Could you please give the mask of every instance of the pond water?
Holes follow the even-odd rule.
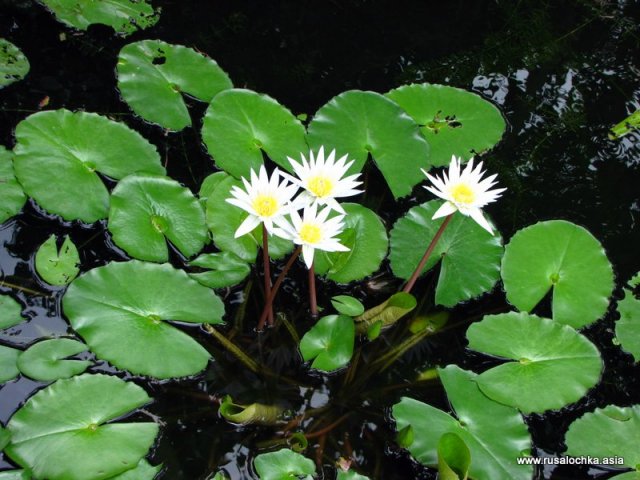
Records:
[[[408,82],[433,82],[474,90],[500,107],[509,125],[502,142],[483,158],[508,192],[488,210],[505,239],[521,228],[541,220],[566,219],[585,227],[601,241],[612,263],[618,286],[640,269],[640,133],[633,132],[619,140],[607,140],[607,130],[640,107],[640,5],[636,2],[541,1],[499,2],[440,2],[363,0],[344,2],[153,0],[162,11],[158,25],[124,39],[105,26],[91,26],[87,32],[75,32],[59,23],[36,1],[0,0],[0,35],[19,45],[31,62],[31,73],[22,81],[0,90],[0,144],[12,148],[15,124],[39,109],[82,109],[125,121],[158,147],[169,175],[195,191],[214,167],[198,136],[205,105],[191,101],[195,127],[168,134],[134,116],[115,90],[115,63],[120,48],[131,41],[150,38],[193,47],[213,57],[238,85],[271,95],[295,114],[312,114],[338,93],[351,89],[384,92]],[[249,464],[255,452],[279,438],[270,427],[237,427],[218,417],[217,402],[225,393],[245,401],[274,402],[308,417],[301,426],[311,432],[340,421],[325,434],[310,438],[309,456],[329,467],[339,455],[353,454],[361,471],[377,479],[435,478],[435,472],[418,465],[394,443],[388,408],[405,394],[445,409],[449,407],[439,383],[413,383],[417,370],[452,363],[480,372],[494,361],[465,349],[468,320],[490,311],[500,312],[509,309],[501,289],[452,310],[450,323],[456,326],[410,350],[396,365],[377,376],[344,386],[342,377],[307,373],[285,328],[258,335],[252,330],[262,296],[247,294],[260,289],[258,276],[246,286],[223,291],[232,336],[253,356],[279,374],[277,378],[254,376],[200,329],[185,326],[217,359],[204,374],[188,380],[153,382],[131,376],[156,399],[139,418],[151,415],[165,422],[151,460],[165,464],[163,479],[204,479],[221,467],[234,479],[253,478]],[[33,267],[34,250],[52,233],[69,234],[79,249],[84,270],[128,257],[112,243],[104,222],[87,225],[51,217],[30,200],[21,213],[0,227],[0,270],[3,280],[22,287],[19,291],[3,285],[0,290],[20,300],[30,321],[0,333],[0,341],[25,346],[38,337],[71,332],[59,306],[64,289],[51,287],[38,280]],[[612,342],[615,313],[612,308],[606,318],[584,332],[603,354],[606,368],[601,382],[582,401],[556,412],[526,417],[538,455],[562,455],[565,430],[574,419],[598,406],[640,404],[640,368]],[[363,202],[378,211],[389,227],[410,206],[428,199],[428,194],[417,187],[412,196],[394,204],[378,172],[369,169],[369,192]],[[303,334],[309,327],[304,296],[295,286],[303,281],[304,269],[295,266],[278,306]],[[19,405],[43,384],[22,378],[0,387],[0,421],[4,424]],[[399,287],[385,262],[381,272],[355,288],[355,294],[372,306]],[[609,478],[612,474],[602,468],[562,467],[539,469],[535,478],[558,479]],[[327,305],[332,294],[351,290],[320,281],[319,305]],[[364,349],[363,363],[381,353],[375,348]],[[418,284],[417,295],[433,280],[433,273]],[[114,371],[100,361],[91,371]],[[0,470],[14,467],[0,456]],[[175,251],[171,260],[178,265],[183,261]],[[390,344],[397,332],[388,332]]]

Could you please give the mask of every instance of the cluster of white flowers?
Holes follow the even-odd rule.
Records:
[[[288,157],[297,178],[283,172],[276,168],[270,179],[263,165],[257,175],[252,169],[249,181],[242,177],[245,189],[234,187],[231,192],[232,197],[225,200],[249,213],[248,217],[235,232],[236,238],[250,232],[262,223],[269,233],[292,241],[296,244],[302,246],[302,256],[307,267],[311,269],[316,249],[327,251],[349,251],[335,237],[343,231],[345,212],[336,199],[356,195],[362,192],[355,188],[361,184],[357,174],[343,178],[354,161],[347,161],[347,154],[335,161],[335,149],[325,159],[324,148],[320,147],[315,158],[312,150],[309,154],[309,162],[302,154],[302,164]],[[294,198],[301,187],[303,192]],[[330,217],[332,211],[338,212]],[[300,217],[299,210],[304,211]]]

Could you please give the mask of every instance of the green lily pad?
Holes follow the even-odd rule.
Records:
[[[311,480],[316,471],[314,462],[300,454],[288,449],[282,449],[278,451],[257,455],[254,460],[254,466],[260,480],[290,480],[294,479],[307,480]]]
[[[455,433],[465,442],[471,453],[472,461],[469,470],[469,477],[479,480],[509,479],[514,480],[531,480],[533,473],[533,467],[529,465],[519,465],[515,459],[531,448],[531,440],[525,423],[517,410],[493,401],[481,393],[475,382],[477,376],[454,365],[438,370],[450,403],[455,411],[457,419],[447,413],[419,401],[405,397],[397,404],[393,406],[392,414],[396,421],[396,430],[400,431],[410,425],[414,431],[413,442],[408,448],[414,458],[426,465],[436,467],[438,463],[437,447],[441,437],[446,433]]]
[[[237,238],[234,237],[236,230],[247,217],[247,213],[241,209],[227,204],[226,199],[231,197],[231,190],[233,186],[243,188],[242,182],[228,175],[224,180],[220,181],[207,200],[206,213],[206,222],[211,232],[214,243],[221,250],[231,252],[245,261],[251,263],[255,262],[258,250],[262,245],[262,224],[250,233]],[[293,243],[272,234],[269,238],[269,254],[272,259],[280,259],[293,249]]]
[[[565,442],[567,446],[567,454],[573,456],[589,456],[603,458],[618,457],[623,459],[624,464],[619,466],[640,470],[640,452],[637,447],[640,443],[640,404],[629,407],[621,407],[610,405],[603,408],[598,408],[593,412],[587,413],[573,422],[566,433]],[[607,441],[593,441],[597,439],[602,439]]]
[[[315,258],[315,272],[322,275],[336,282],[343,283],[360,280],[376,271],[387,254],[388,246],[388,239],[385,227],[378,215],[367,208],[355,203],[342,203],[346,213],[344,220],[345,230],[338,237],[341,243],[351,249],[346,252],[330,252],[318,251]]]
[[[83,338],[96,355],[117,367],[134,373],[159,378],[181,377],[195,374],[205,368],[210,357],[209,353],[190,336],[170,325],[164,320],[173,320],[182,322],[220,324],[224,313],[224,305],[214,292],[191,279],[184,271],[175,269],[169,264],[151,264],[134,260],[128,262],[112,263],[92,270],[72,281],[63,299],[64,311],[72,326]]]
[[[614,287],[612,267],[600,243],[585,229],[569,222],[560,220],[550,220],[527,227],[517,232],[506,247],[502,263],[502,277],[508,301],[521,311],[529,312],[553,289],[552,311],[554,320],[578,329],[601,318],[607,310],[610,296]]]
[[[162,465],[154,466],[150,465],[146,460],[142,459],[138,464],[138,466],[119,475],[110,478],[109,480],[153,480],[162,468]]]
[[[623,349],[631,354],[636,362],[640,361],[640,300],[636,299],[632,291],[625,287],[623,299],[618,302],[617,309],[620,315],[620,319],[616,322],[615,333]],[[629,282],[629,286],[633,285],[633,279]]]
[[[251,270],[249,264],[234,253],[225,251],[216,253],[200,255],[189,264],[189,265],[207,269],[209,271],[198,273],[192,273],[189,275],[200,283],[211,288],[222,288],[236,285],[245,279]]]
[[[463,439],[455,433],[451,432],[444,433],[438,442],[437,452],[438,456],[438,476],[439,480],[466,480],[471,462],[471,454],[469,449]]]
[[[25,470],[12,470],[10,471],[6,471],[0,472],[0,480],[31,480],[31,475]]]
[[[22,352],[20,350],[2,345],[0,345],[0,384],[1,384],[13,379],[19,375],[19,370],[17,366],[17,362],[19,357]]]
[[[5,39],[0,38],[0,89],[8,85],[24,78],[30,70],[30,65],[28,59],[24,54],[17,46]]]
[[[341,470],[343,469],[338,469],[337,477],[336,480],[370,480],[369,477],[360,474],[352,470],[347,471]]]
[[[470,326],[467,332],[469,348],[491,355],[513,360],[488,370],[478,376],[477,383],[484,394],[495,401],[518,408],[525,413],[542,412],[551,409],[558,409],[579,399],[599,381],[603,366],[599,351],[589,340],[569,326],[559,324],[551,320],[524,313],[511,312],[504,314],[485,316],[483,320]]]
[[[144,119],[171,130],[178,131],[191,124],[191,119],[182,95],[184,93],[208,103],[221,91],[232,88],[232,84],[227,74],[220,68],[216,62],[205,55],[187,47],[169,44],[159,40],[145,40],[126,45],[120,52],[117,66],[118,86],[123,98],[135,113]]]
[[[269,96],[243,89],[232,89],[224,92],[214,98],[205,114],[202,131],[203,140],[209,153],[218,167],[237,178],[244,177],[248,178],[252,168],[257,172],[263,163],[263,151],[276,163],[288,171],[292,169],[286,156],[299,159],[301,153],[308,154],[308,149],[303,125],[291,112]]]
[[[231,395],[226,395],[220,405],[219,412],[222,417],[231,422],[238,424],[249,424],[274,425],[282,420],[284,411],[282,407],[275,405],[267,405],[258,403],[254,403],[249,405],[242,405],[234,403]]]
[[[86,30],[91,24],[102,24],[112,27],[117,33],[128,35],[140,29],[145,29],[157,23],[159,16],[148,1],[143,0],[41,0],[60,22],[80,30]]]
[[[7,295],[0,295],[0,329],[8,328],[21,323],[25,319],[21,316],[22,306],[14,299]]]
[[[339,314],[346,315],[352,317],[356,317],[364,313],[364,305],[360,301],[353,297],[345,295],[340,295],[332,297],[331,302],[333,306],[338,312]]]
[[[93,363],[91,361],[81,360],[70,360],[65,358],[88,350],[87,346],[81,342],[72,339],[64,338],[40,341],[31,346],[18,358],[17,365],[21,373],[35,380],[47,382],[63,378],[68,378],[81,373]]]
[[[35,199],[43,208],[68,220],[78,219],[90,223],[106,217],[109,209],[109,193],[97,172],[116,179],[120,179],[134,172],[165,174],[157,150],[146,139],[123,124],[92,113],[80,112],[75,113],[62,109],[36,113],[19,123],[15,132],[17,144],[14,149],[14,167],[16,175],[27,194]],[[65,180],[52,183],[52,178]]]
[[[353,319],[345,315],[330,315],[321,318],[303,337],[300,342],[300,349],[304,361],[314,360],[311,367],[326,372],[331,372],[343,367],[352,359],[355,337],[355,331]]]
[[[228,178],[228,174],[224,172],[220,171],[209,175],[204,179],[201,185],[198,195],[203,207],[206,207],[206,205],[208,198],[213,192],[220,182],[221,182],[226,178]]]
[[[35,266],[39,276],[48,283],[52,285],[63,286],[69,283],[78,275],[79,271],[80,257],[77,249],[75,245],[67,235],[62,245],[58,250],[56,235],[51,235],[38,249],[35,256]]]
[[[15,177],[12,158],[13,154],[4,147],[0,145],[0,198],[2,198],[0,205],[0,224],[20,212],[27,198]]]
[[[430,150],[428,144],[419,132],[418,126],[396,103],[377,93],[365,91],[351,90],[336,96],[318,111],[308,126],[308,140],[311,147],[315,150],[323,145],[330,149],[336,148],[338,157],[346,154],[355,161],[348,173],[356,173],[361,171],[370,153],[383,175],[394,197],[399,198],[411,193],[412,187],[424,179],[421,168],[428,168],[430,163]]]
[[[448,226],[443,233],[425,266],[423,273],[431,269],[441,260],[442,262],[436,290],[435,299],[437,304],[451,307],[462,301],[471,299],[491,290],[499,279],[501,258],[503,253],[502,240],[498,234],[492,236],[469,217],[455,213]],[[443,218],[432,220],[433,215],[443,202],[434,200],[410,209],[405,216],[397,221],[390,233],[390,262],[394,275],[404,279],[410,278],[419,263],[431,240],[444,220]]]
[[[125,250],[129,256],[143,260],[158,262],[165,262],[169,259],[168,239],[186,258],[196,254],[203,248],[208,238],[204,212],[202,207],[191,191],[170,178],[146,175],[131,175],[120,181],[112,193],[108,227],[116,244]]]
[[[148,403],[151,399],[142,388],[113,376],[85,374],[68,379],[60,380],[31,397],[12,417],[7,426],[12,435],[11,443],[5,450],[9,457],[21,466],[30,470],[36,478],[46,478],[50,480],[67,480],[106,479],[135,467],[152,445],[159,430],[155,423],[108,423]]]
[[[9,442],[10,442],[11,434],[8,430],[0,426],[0,451],[2,451]]]
[[[391,296],[381,304],[367,310],[361,315],[354,319],[357,323],[357,329],[358,333],[364,333],[372,327],[379,323],[380,327],[392,325],[405,315],[413,310],[417,305],[415,297],[409,293],[403,292],[397,292]]]
[[[434,166],[448,166],[453,155],[460,157],[465,161],[495,146],[500,140],[506,128],[505,120],[497,107],[477,94],[461,89],[449,86],[433,84],[411,84],[390,91],[385,95],[397,103],[420,127],[420,131],[431,147],[430,160]]]
[[[608,137],[611,141],[612,140],[618,139],[636,129],[640,128],[640,110],[636,110],[636,111],[632,113],[626,118],[611,128]]]

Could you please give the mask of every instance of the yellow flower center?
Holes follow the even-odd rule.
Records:
[[[325,176],[321,175],[317,175],[309,179],[307,188],[317,197],[322,198],[326,196],[330,195],[333,190],[334,186],[332,180]]]
[[[321,240],[322,236],[321,229],[317,225],[305,223],[302,226],[299,233],[301,239],[304,243],[311,244],[316,244]]]
[[[475,194],[473,190],[466,184],[461,183],[456,185],[452,188],[450,192],[454,202],[464,204],[472,204],[475,199]]]
[[[263,217],[271,217],[277,212],[278,208],[278,203],[275,197],[270,195],[260,194],[254,199],[253,203],[253,207],[257,215]]]

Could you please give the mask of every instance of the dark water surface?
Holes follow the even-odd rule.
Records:
[[[640,269],[640,134],[636,131],[617,141],[607,140],[607,129],[640,107],[640,4],[629,1],[462,1],[440,2],[408,1],[152,1],[163,10],[158,25],[124,39],[103,26],[93,26],[85,34],[65,28],[35,1],[0,0],[0,34],[20,47],[31,61],[31,71],[25,80],[0,90],[0,144],[12,148],[14,127],[48,97],[48,108],[84,109],[124,121],[157,145],[170,175],[196,191],[214,167],[201,144],[199,130],[205,105],[192,101],[193,128],[169,134],[134,117],[118,95],[114,71],[118,50],[129,41],[151,38],[194,47],[215,59],[237,85],[269,94],[296,113],[312,114],[336,94],[353,88],[383,92],[409,82],[443,83],[476,91],[500,106],[510,126],[501,144],[483,159],[509,191],[489,211],[507,241],[517,229],[540,220],[563,218],[587,227],[604,245],[620,285]],[[344,387],[341,376],[312,375],[301,365],[292,340],[283,327],[258,338],[251,330],[262,299],[257,276],[248,297],[241,289],[225,291],[230,335],[256,358],[282,375],[280,379],[254,377],[199,329],[184,327],[210,349],[217,361],[198,378],[168,382],[137,381],[157,399],[146,412],[166,422],[151,462],[165,464],[165,479],[203,479],[222,466],[234,478],[250,478],[251,455],[278,437],[272,428],[236,427],[218,418],[216,400],[227,393],[245,403],[255,401],[279,403],[298,414],[328,407],[307,417],[302,430],[316,431],[348,414],[326,437],[312,437],[307,454],[325,465],[325,478],[333,478],[330,467],[339,455],[354,454],[359,471],[379,479],[436,478],[433,472],[416,464],[394,444],[387,408],[406,394],[442,408],[449,408],[438,384],[411,385],[419,368],[453,363],[481,372],[492,360],[465,350],[465,319],[507,308],[501,290],[453,309],[451,322],[464,324],[411,349],[396,366],[354,387]],[[0,226],[0,267],[3,280],[40,293],[0,288],[20,300],[30,321],[0,333],[0,341],[26,346],[40,336],[70,333],[59,303],[64,290],[41,284],[33,270],[34,251],[51,233],[68,234],[80,248],[83,270],[127,257],[112,245],[104,221],[88,226],[49,216],[30,201],[21,214]],[[564,451],[563,437],[569,424],[584,413],[608,404],[629,405],[640,403],[640,368],[612,342],[615,314],[613,307],[606,319],[587,329],[585,334],[601,349],[606,364],[602,382],[578,403],[556,412],[526,417],[538,455],[556,456]],[[385,263],[381,274],[348,290],[320,282],[320,305],[339,291],[353,291],[369,305],[398,288]],[[389,227],[410,206],[428,199],[422,188],[394,206],[376,171],[369,171],[373,187],[363,201],[369,205],[384,204],[381,214]],[[299,267],[284,286],[286,300],[278,305],[295,323],[299,334],[308,330],[304,290],[296,287],[304,272]],[[21,378],[0,387],[0,419],[1,423],[41,384]],[[536,478],[561,479],[610,478],[611,472],[583,467],[559,467],[536,471]],[[375,347],[364,349],[363,364],[380,354]],[[433,274],[418,284],[416,294],[426,291]],[[93,371],[111,371],[109,366],[99,362]],[[13,468],[7,460],[0,460],[0,469]],[[386,333],[390,343],[399,332]]]

